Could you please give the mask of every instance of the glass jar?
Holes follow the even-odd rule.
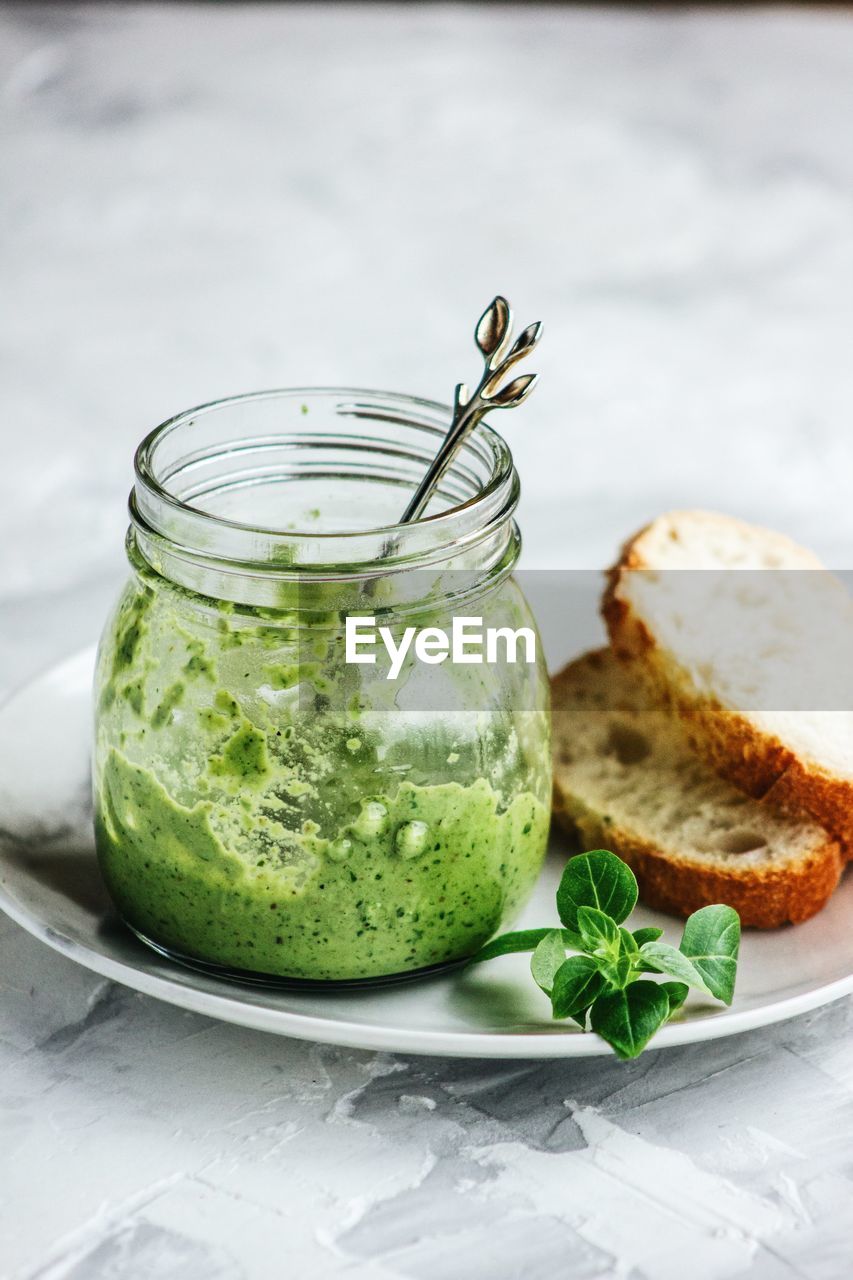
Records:
[[[423,400],[369,391],[326,389],[261,393],[220,401],[180,415],[151,432],[138,449],[127,548],[132,574],[104,631],[97,662],[94,790],[98,857],[109,891],[124,921],[147,944],[175,959],[222,974],[266,980],[374,980],[431,970],[472,954],[523,906],[543,861],[550,811],[549,691],[542,658],[485,663],[421,660],[411,647],[395,678],[378,639],[373,662],[353,660],[347,649],[346,618],[371,617],[393,638],[463,616],[484,618],[490,626],[536,631],[526,603],[511,574],[521,546],[514,514],[520,488],[507,444],[483,423],[463,446],[421,521],[394,526],[447,428],[449,409]]]

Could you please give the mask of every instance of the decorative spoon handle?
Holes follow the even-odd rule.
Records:
[[[456,386],[452,421],[442,444],[401,517],[400,524],[414,522],[422,515],[442,478],[466,436],[490,410],[516,407],[527,399],[538,379],[537,374],[523,374],[500,386],[505,374],[535,347],[541,336],[542,325],[539,321],[526,327],[512,345],[512,312],[505,298],[498,295],[480,317],[475,330],[475,341],[484,358],[484,372],[472,396],[463,382]]]

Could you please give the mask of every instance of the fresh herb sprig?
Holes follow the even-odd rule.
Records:
[[[740,919],[730,906],[710,904],[688,917],[678,949],[661,940],[663,931],[657,928],[627,929],[624,925],[637,903],[637,882],[628,865],[607,850],[596,850],[571,858],[563,873],[555,900],[562,928],[543,928],[506,933],[488,943],[471,961],[480,962],[513,952],[532,951],[531,973],[538,986],[550,997],[554,1019],[573,1019],[584,1031],[589,1027],[611,1045],[621,1059],[637,1058],[661,1026],[684,1004],[690,986],[729,1005],[733,999],[740,937]],[[649,979],[648,974],[660,975],[665,981]]]

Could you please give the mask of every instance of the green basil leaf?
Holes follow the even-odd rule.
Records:
[[[619,926],[619,932],[621,943],[621,950],[632,958],[637,956],[639,949],[638,944],[632,933],[623,926]]]
[[[632,935],[638,947],[642,947],[647,942],[656,941],[663,936],[663,930],[655,927],[646,927],[633,931]]]
[[[555,975],[566,959],[566,948],[561,929],[552,929],[546,933],[535,949],[531,958],[531,973],[538,986],[547,994],[551,995]]]
[[[620,946],[620,935],[618,926],[611,917],[600,910],[592,907],[580,906],[577,913],[579,932],[587,950],[594,950],[603,946],[615,953]]]
[[[649,980],[639,980],[628,985],[625,989],[600,995],[591,1006],[591,1028],[610,1044],[621,1059],[629,1059],[637,1057],[669,1016],[670,1006],[668,995],[661,985]]]
[[[619,952],[616,956],[600,959],[599,963],[601,972],[609,986],[616,989],[620,989],[626,986],[631,979],[634,969],[632,958],[623,952]]]
[[[708,985],[703,975],[694,962],[673,946],[658,940],[643,945],[639,954],[646,970],[665,974],[700,990],[709,995],[715,994]]]
[[[620,925],[630,914],[637,902],[637,882],[631,870],[620,858],[606,850],[596,850],[570,858],[564,870],[557,893],[557,907],[561,921],[568,929],[578,932],[578,908],[589,907],[602,911]]]
[[[608,947],[607,954],[600,958],[600,969],[607,982],[614,988],[622,988],[633,979],[637,969],[642,967],[640,963],[640,953],[633,935],[623,927],[617,925],[614,944]],[[579,916],[585,911],[592,909],[580,909]]]
[[[584,1026],[586,1010],[603,991],[605,983],[594,958],[583,955],[576,955],[565,960],[555,974],[551,996],[553,1017],[557,1019],[573,1017]]]
[[[662,990],[666,992],[669,1003],[669,1012],[671,1016],[679,1010],[684,1003],[689,992],[689,988],[686,983],[674,981],[668,981],[660,984]]]
[[[741,930],[739,916],[733,908],[723,905],[709,905],[692,914],[686,922],[680,948],[681,952],[691,960],[695,968],[700,972],[709,992],[726,1004],[731,1004],[734,992]]]
[[[534,951],[545,936],[554,931],[552,927],[510,932],[500,935],[486,944],[473,956],[469,959],[468,963],[478,963],[511,953]],[[567,930],[561,930],[566,949],[583,950],[583,943],[579,936]]]

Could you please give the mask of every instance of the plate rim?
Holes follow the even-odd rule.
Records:
[[[223,991],[212,992],[192,985],[192,970],[182,970],[184,983],[109,957],[63,934],[20,906],[0,877],[0,910],[33,937],[91,972],[168,1004],[247,1028],[313,1042],[367,1050],[474,1059],[547,1059],[614,1055],[609,1045],[594,1034],[562,1028],[551,1031],[437,1031],[414,1028],[390,1028],[379,1025],[271,1008],[240,999],[240,988],[223,982]],[[853,993],[853,972],[792,996],[745,1010],[726,1009],[709,1016],[668,1024],[657,1035],[645,1053],[736,1035],[785,1021]],[[95,656],[97,645],[90,645],[44,667],[0,700],[0,715],[42,681],[61,672],[62,668]]]

